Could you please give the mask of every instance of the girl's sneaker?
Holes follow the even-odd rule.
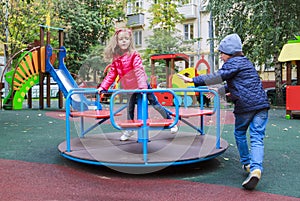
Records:
[[[127,140],[137,132],[133,130],[125,130],[123,133],[123,134],[120,138],[121,141],[126,141]]]
[[[178,132],[178,126],[176,125],[171,128],[171,133],[174,134]]]

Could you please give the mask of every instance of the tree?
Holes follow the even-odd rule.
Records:
[[[153,35],[146,39],[148,45],[143,55],[146,59],[144,63],[149,66],[149,59],[152,54],[162,54],[167,53],[182,52],[191,49],[183,44],[192,43],[194,41],[184,41],[182,35],[176,33],[180,33],[176,28],[176,24],[183,21],[184,19],[183,15],[180,14],[177,9],[178,5],[183,4],[187,2],[186,0],[179,0],[175,1],[169,0],[160,0],[155,3],[151,4],[151,6],[147,12],[152,13],[152,17],[150,20],[150,28],[154,28]],[[156,75],[165,74],[164,68],[156,68]]]
[[[281,68],[278,61],[278,57],[282,47],[289,39],[293,39],[295,35],[299,33],[300,29],[300,12],[296,1],[290,0],[281,1],[281,0],[264,1],[258,0],[248,1],[230,0],[226,1],[214,0],[210,2],[209,7],[214,17],[216,34],[220,40],[222,38],[226,35],[234,32],[239,34],[244,42],[243,52],[255,63],[260,66],[275,66],[275,76],[277,100],[281,100],[276,104],[282,104],[282,93],[280,89],[282,78]]]
[[[100,81],[98,78],[102,76],[99,76],[104,74],[104,70],[105,68],[109,63],[105,61],[102,54],[99,53],[104,51],[104,46],[100,45],[99,45],[91,48],[90,49],[91,52],[83,62],[80,69],[79,69],[78,73],[81,79],[89,81],[92,78],[92,80],[96,82]],[[91,76],[92,74],[92,77],[89,77]]]
[[[153,35],[146,39],[147,43],[148,43],[147,50],[149,53],[154,54],[160,54],[176,52],[182,52],[187,50],[189,48],[184,46],[184,43],[188,43],[183,40],[183,38],[181,34],[176,34],[176,32],[170,32],[166,30],[162,29],[155,29],[153,33]]]
[[[124,18],[124,11],[123,13],[124,6],[124,1],[119,1],[117,4],[115,1],[111,0],[93,1],[95,0],[76,0],[72,1],[64,0],[60,2],[59,10],[60,16],[65,22],[64,26],[66,32],[65,45],[68,49],[68,53],[66,63],[71,72],[76,73],[80,69],[82,65],[89,56],[92,47],[100,44],[104,44],[110,35],[110,34],[115,27],[115,21]]]
[[[146,41],[148,45],[143,55],[144,58],[146,58],[144,62],[145,67],[146,66],[150,66],[150,56],[154,54],[158,54],[175,53],[182,52],[190,50],[189,46],[183,44],[187,43],[180,34],[175,35],[177,34],[175,32],[162,29],[155,29],[153,35],[146,39]],[[156,70],[155,74],[159,76],[160,75],[165,76],[164,68],[157,68],[154,70]],[[150,74],[150,68],[146,68],[147,72],[147,74]]]
[[[152,18],[150,21],[150,28],[157,28],[157,27],[170,31],[174,31],[177,23],[181,22],[184,18],[178,11],[177,8],[179,4],[183,4],[187,2],[186,0],[179,0],[175,1],[171,0],[159,0],[152,4],[148,11],[150,13],[152,13]]]
[[[91,0],[76,0],[72,1],[64,0],[45,0],[41,1],[35,0],[0,0],[1,4],[0,19],[0,39],[5,45],[7,59],[16,52],[25,48],[34,41],[39,39],[40,28],[40,24],[46,25],[46,16],[50,15],[50,27],[56,27],[63,28],[65,33],[65,38],[64,45],[67,49],[67,53],[66,64],[72,73],[77,73],[83,62],[88,58],[92,48],[101,44],[103,45],[114,30],[115,22],[125,17],[124,8],[126,1],[122,0],[115,1],[111,0],[103,0],[99,1]],[[58,34],[52,34],[51,46],[57,47],[58,43]]]
[[[0,40],[4,42],[5,46],[5,50],[6,58],[7,59],[12,55],[20,50],[25,48],[31,43],[39,39],[39,34],[40,24],[45,24],[46,16],[49,12],[49,3],[46,1],[40,1],[36,0],[26,1],[17,0],[13,1],[9,0],[1,0],[2,9],[0,13],[1,16],[0,21]],[[56,15],[51,15],[53,25],[54,24],[59,23]]]

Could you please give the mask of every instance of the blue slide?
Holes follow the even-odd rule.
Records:
[[[46,49],[47,53],[46,66],[46,72],[49,72],[53,79],[57,82],[60,89],[66,98],[71,89],[75,88],[79,88],[77,84],[66,67],[64,63],[64,59],[66,56],[66,50],[64,46],[60,47],[59,56],[59,65],[58,69],[55,69],[52,65],[50,61],[50,59],[52,55],[52,48],[49,44]],[[90,101],[88,101],[86,97],[82,94],[75,94],[73,95],[72,96],[72,105],[73,109],[82,111],[83,110],[87,110]]]

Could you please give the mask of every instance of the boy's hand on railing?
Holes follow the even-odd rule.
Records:
[[[181,74],[177,73],[177,76],[186,83],[193,83],[193,79],[185,76]]]
[[[215,95],[213,93],[209,92],[204,94],[206,95],[205,96],[209,99],[213,99]]]
[[[206,97],[210,99],[214,98],[215,94],[211,92],[207,92],[209,93],[205,93]],[[214,90],[214,91],[218,92],[218,88],[209,88],[210,90]]]

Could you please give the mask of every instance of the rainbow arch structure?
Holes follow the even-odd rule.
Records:
[[[39,73],[41,68],[45,69],[45,48],[44,47],[40,48],[34,48],[31,50],[22,53],[20,57],[17,62],[15,70],[8,71],[5,75],[5,79],[10,86],[10,89],[7,96],[4,98],[3,105],[4,109],[22,109],[24,99],[30,88],[39,83]],[[39,63],[39,57],[41,58]]]
[[[59,49],[59,64],[58,68],[54,68],[51,61],[53,48],[49,45],[45,47],[37,47],[29,51],[23,53],[18,60],[17,64],[15,69],[5,74],[5,80],[9,83],[10,87],[9,94],[5,98],[3,102],[3,109],[12,109],[17,110],[22,109],[24,99],[30,88],[39,83],[40,79],[40,73],[49,73],[57,83],[64,96],[67,97],[68,93],[74,88],[78,88],[77,84],[66,67],[64,63],[64,59],[66,56],[66,49],[62,45]],[[72,105],[73,109],[78,110],[86,110],[92,103],[83,95],[78,95],[73,97],[72,98]]]

